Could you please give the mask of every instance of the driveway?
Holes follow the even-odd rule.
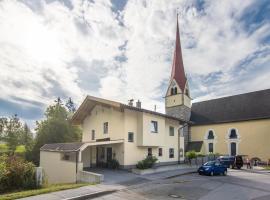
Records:
[[[110,185],[117,184],[119,185],[128,186],[140,184],[160,179],[165,179],[171,177],[176,176],[180,174],[192,172],[195,170],[196,172],[196,169],[188,166],[185,166],[181,169],[174,170],[145,175],[137,175],[126,170],[116,170],[100,168],[94,168],[88,171],[104,175],[104,182],[101,184]]]
[[[109,169],[95,168],[88,171],[90,171],[96,173],[105,175],[104,176],[104,182],[101,184],[110,185],[117,184],[125,186],[135,185],[135,184],[147,182],[148,180],[145,178],[139,175],[137,175],[125,170],[117,170]]]
[[[226,200],[230,199],[245,200],[270,200],[270,174],[257,174],[244,171],[233,170],[229,170],[228,176],[216,176],[212,177],[206,176],[201,176],[197,174],[191,174],[165,179],[157,179],[149,182],[134,186],[132,186],[112,194],[101,197],[96,199],[112,200],[117,199],[119,200],[124,199],[138,200],[145,199],[175,199],[198,200]]]

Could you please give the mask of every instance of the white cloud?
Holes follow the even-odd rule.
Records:
[[[164,83],[168,81],[170,75],[174,44],[176,20],[175,16],[177,6],[181,12],[180,19],[180,28],[185,68],[192,80],[191,93],[200,99],[205,99],[253,89],[262,89],[270,86],[263,77],[259,78],[260,72],[256,73],[256,77],[250,76],[252,66],[255,70],[270,63],[268,54],[263,56],[257,55],[254,62],[243,69],[239,70],[246,79],[240,81],[257,85],[241,89],[238,82],[241,78],[232,76],[239,64],[256,53],[263,51],[266,45],[261,45],[261,40],[269,35],[269,22],[261,25],[258,29],[251,33],[246,31],[243,23],[240,19],[246,8],[256,1],[252,0],[243,1],[239,0],[231,2],[225,1],[206,1],[202,9],[195,0],[189,1],[173,0],[169,1],[165,0],[129,0],[121,13],[113,13],[111,0],[87,1],[72,0],[72,8],[66,7],[63,3],[55,1],[50,3],[40,0],[39,7],[30,7],[18,1],[2,0],[0,4],[0,69],[0,98],[20,97],[30,101],[34,100],[46,104],[50,103],[57,96],[71,96],[78,102],[82,101],[86,94],[95,95],[125,102],[130,98],[141,99],[143,107],[153,109],[156,104],[159,111],[165,111],[162,98],[165,94]],[[212,78],[209,74],[219,73],[218,79],[211,84]],[[268,74],[269,70],[264,70],[264,75]],[[27,4],[37,3],[34,1]],[[207,76],[211,77],[206,81]]]

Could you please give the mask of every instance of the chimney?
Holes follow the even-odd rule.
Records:
[[[155,110],[155,113],[157,108],[155,104],[154,106],[154,112]]]
[[[128,104],[129,106],[133,106],[133,103],[134,99],[130,99],[129,101],[128,99]]]
[[[136,107],[139,108],[141,108],[141,102],[138,100],[136,103]]]

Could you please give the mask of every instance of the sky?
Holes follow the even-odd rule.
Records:
[[[42,119],[46,107],[54,102],[55,98],[60,97],[65,100],[70,96],[78,107],[87,94],[126,103],[128,99],[140,99],[143,108],[153,110],[155,104],[158,112],[164,112],[164,98],[170,77],[174,46],[176,26],[176,13],[178,9],[181,42],[185,69],[188,79],[193,102],[270,88],[270,5],[268,0],[235,0],[231,1],[225,0],[214,1],[208,0],[89,0],[0,0],[0,116],[9,116],[16,114],[33,128],[36,120]]]

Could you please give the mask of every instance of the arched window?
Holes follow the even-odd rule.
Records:
[[[231,129],[230,132],[229,138],[232,139],[237,139],[237,134],[235,129]]]
[[[185,93],[188,97],[189,95],[189,90],[187,89],[186,88]]]
[[[177,87],[175,87],[174,90],[174,94],[177,94]]]
[[[171,88],[171,95],[174,95],[174,88]]]
[[[214,139],[214,134],[212,130],[211,129],[208,133],[207,139]]]

